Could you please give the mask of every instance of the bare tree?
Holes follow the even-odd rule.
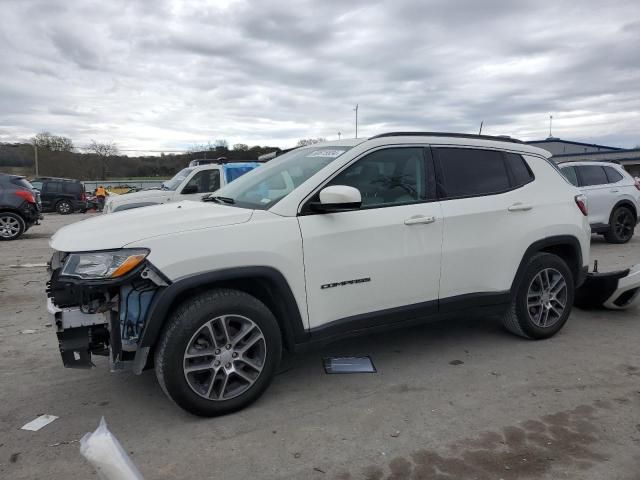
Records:
[[[249,146],[247,144],[239,143],[238,143],[233,145],[233,150],[238,151],[243,151],[245,152],[249,150]]]
[[[311,145],[314,144],[326,141],[326,139],[322,137],[317,137],[319,138],[300,139],[297,144],[298,147]]]
[[[217,150],[228,150],[228,145],[229,147],[227,140],[223,139],[216,139],[214,143],[216,151]]]
[[[52,135],[50,132],[44,131],[35,135],[31,140],[31,142],[36,148],[45,149],[52,151],[72,152],[74,148],[72,140],[69,138],[62,136]]]
[[[87,149],[92,152],[98,156],[101,160],[102,180],[105,180],[109,161],[111,157],[115,156],[119,154],[119,150],[114,142],[110,142],[100,143],[92,139]]]

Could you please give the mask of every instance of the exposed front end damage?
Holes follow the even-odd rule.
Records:
[[[169,283],[149,262],[145,261],[122,277],[103,279],[92,279],[72,278],[63,274],[67,254],[56,251],[50,263],[50,280],[47,284],[47,306],[51,321],[55,324],[61,354],[64,366],[70,368],[89,368],[93,366],[92,355],[109,356],[111,371],[127,367],[134,361],[140,336],[151,304],[158,293]],[[142,370],[143,364],[137,371]]]

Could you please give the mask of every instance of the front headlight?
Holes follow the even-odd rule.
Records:
[[[86,279],[102,279],[117,278],[122,276],[129,272],[142,263],[150,251],[143,249],[123,249],[114,251],[79,253],[70,253],[66,259],[61,275]]]

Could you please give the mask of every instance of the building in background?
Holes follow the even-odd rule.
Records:
[[[556,137],[550,137],[544,140],[525,142],[531,145],[547,150],[553,155],[552,159],[557,162],[584,161],[614,161],[620,164],[633,176],[640,177],[640,148],[628,149],[624,149],[616,147],[563,140]]]

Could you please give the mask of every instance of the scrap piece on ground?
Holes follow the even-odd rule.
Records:
[[[49,415],[45,414],[46,415],[41,415],[21,427],[22,430],[35,431],[39,430],[45,426],[51,423],[59,417],[53,415]]]
[[[108,429],[103,416],[98,427],[94,432],[87,433],[80,441],[80,452],[92,465],[96,470],[100,478],[104,480],[143,480],[142,475],[129,457],[116,438]]]
[[[327,357],[323,359],[323,362],[325,373],[330,374],[367,373],[376,373],[377,371],[369,355],[364,357]]]
[[[640,299],[640,265],[636,265],[628,269],[604,273],[596,272],[589,273],[583,285],[577,289],[574,301],[575,306],[586,309],[592,308],[625,309],[635,305]]]

